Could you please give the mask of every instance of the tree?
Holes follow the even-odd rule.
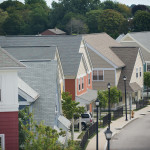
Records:
[[[46,5],[46,1],[44,0],[25,0],[25,4],[30,4],[28,5],[33,4],[34,4],[38,3],[42,5]]]
[[[133,30],[137,32],[142,31],[150,31],[150,13],[145,11],[137,11],[135,14],[134,18],[133,19]]]
[[[62,99],[63,99],[62,103],[62,107],[63,113],[67,119],[72,119],[72,140],[73,138],[73,134],[74,130],[73,132],[74,126],[73,121],[74,115],[79,116],[82,114],[80,113],[84,113],[84,107],[77,106],[79,105],[79,102],[76,102],[72,100],[72,95],[69,94],[69,92],[63,92],[62,95]]]
[[[147,99],[148,97],[148,90],[150,86],[150,72],[144,72],[144,84],[147,88]]]
[[[59,133],[57,133],[57,131],[48,126],[45,126],[42,121],[40,124],[38,124],[36,123],[33,118],[33,114],[31,113],[29,113],[29,109],[27,108],[24,109],[19,111],[19,144],[20,150],[50,150],[48,149],[55,150],[61,150],[63,149],[62,145],[58,143],[58,137],[62,135],[62,137],[65,133],[62,131]]]
[[[103,10],[99,17],[98,24],[98,28],[99,32],[105,32],[114,38],[118,37],[120,35],[118,34],[125,33],[126,33],[128,29],[126,28],[122,28],[127,21],[119,12],[109,9],[105,10]]]
[[[150,12],[150,9],[145,5],[134,5],[132,9],[132,13],[134,16],[136,12],[140,10],[143,11],[145,11]]]
[[[86,13],[86,22],[88,26],[90,34],[91,33],[98,33],[98,18],[100,18],[100,13],[101,15],[102,10],[92,10]]]

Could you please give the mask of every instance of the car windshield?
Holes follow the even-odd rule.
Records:
[[[84,118],[89,118],[89,114],[81,114],[81,117]]]

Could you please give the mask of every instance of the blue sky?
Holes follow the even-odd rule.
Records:
[[[140,4],[149,5],[150,7],[150,0],[114,0],[114,1],[122,3],[130,6],[132,4],[137,4],[135,5]],[[51,2],[54,0],[45,0],[46,1],[48,6],[51,6]],[[6,0],[0,0],[0,3],[4,1]],[[23,2],[25,1],[23,0],[17,0]],[[101,0],[101,2],[105,1],[106,0]],[[58,0],[56,0],[54,1],[58,2]]]

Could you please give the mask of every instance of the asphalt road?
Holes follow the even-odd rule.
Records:
[[[140,118],[133,121],[125,126],[119,133],[114,136],[110,142],[110,150],[150,150],[150,114],[146,115],[142,115],[144,116]]]

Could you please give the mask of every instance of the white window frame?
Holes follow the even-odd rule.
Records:
[[[88,75],[88,85],[90,85],[91,84],[90,73]]]
[[[97,71],[97,80],[93,80],[93,72],[92,73],[92,80],[95,81],[104,81],[104,70],[102,69],[96,69],[98,70],[94,69],[93,71],[96,71]],[[99,76],[98,71],[101,71],[103,72],[103,80],[99,80]]]
[[[142,68],[140,66],[139,71],[139,76],[142,77]]]
[[[82,77],[82,90],[84,90],[84,77]]]
[[[2,150],[5,150],[5,134],[0,134],[1,140],[1,146]]]
[[[136,78],[138,78],[138,68],[136,68]]]
[[[81,82],[79,77],[78,82],[78,90],[81,91]],[[80,88],[79,89],[79,87],[80,87]]]

